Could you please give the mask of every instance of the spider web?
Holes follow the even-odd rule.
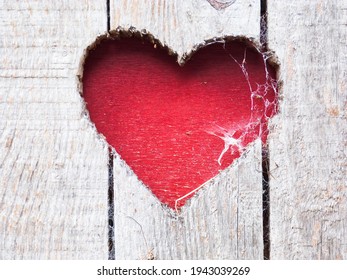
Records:
[[[267,34],[266,30],[262,27],[261,38],[262,45],[258,46],[253,45],[245,48],[243,56],[240,60],[229,52],[226,46],[226,40],[220,39],[214,43],[222,43],[225,51],[233,62],[236,63],[241,70],[248,86],[250,97],[250,103],[251,113],[249,119],[246,124],[241,125],[237,124],[232,127],[225,127],[215,124],[205,131],[208,134],[217,137],[224,142],[224,147],[220,152],[219,157],[215,159],[221,167],[223,158],[229,153],[232,155],[241,155],[246,149],[250,142],[247,138],[250,131],[256,132],[264,145],[266,144],[268,132],[268,121],[277,113],[278,81],[270,71],[271,67],[269,62],[274,58],[274,52],[267,50],[265,45]],[[262,58],[262,66],[264,70],[264,82],[260,83],[254,82],[247,68],[247,54],[250,49],[256,50]],[[202,188],[211,182],[213,178],[200,185],[200,186],[179,198],[175,202],[175,209],[177,213],[184,202]],[[262,112],[259,116],[259,108],[263,108]],[[261,25],[265,24],[264,18]]]

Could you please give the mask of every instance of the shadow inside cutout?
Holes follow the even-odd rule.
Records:
[[[277,86],[275,69],[267,63],[266,56],[250,45],[239,41],[212,44],[199,49],[182,68],[177,64],[176,57],[168,55],[168,51],[146,40],[135,38],[122,38],[118,40],[103,40],[95,49],[91,51],[86,59],[83,77],[83,95],[91,120],[95,125],[99,133],[103,134],[107,141],[130,167],[142,182],[151,189],[161,202],[172,208],[180,207],[205,183],[227,167],[244,152],[246,146],[260,137],[265,144],[267,136],[267,122],[277,111]]]

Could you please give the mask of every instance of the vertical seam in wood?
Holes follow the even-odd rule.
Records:
[[[263,144],[262,149],[262,187],[263,191],[262,196],[262,205],[263,209],[262,213],[263,221],[263,256],[264,260],[270,260],[270,198],[269,175],[269,152],[267,144]]]
[[[114,154],[111,148],[109,150],[109,154],[108,175],[108,253],[109,251],[108,258],[110,260],[114,260],[115,258],[115,233],[114,224],[115,226],[114,219],[114,181],[113,168]]]
[[[114,158],[114,154],[111,147],[110,149],[109,147],[109,152],[108,175],[108,259],[111,260],[115,260],[115,232],[114,225],[115,227],[114,214],[114,176],[113,171],[114,163],[113,165]],[[111,28],[110,25],[110,0],[106,0],[107,26],[107,33],[109,33]]]
[[[261,11],[260,18],[260,41],[262,48],[263,52],[264,51],[268,50],[268,31],[267,12],[267,0],[260,0],[261,4],[260,2],[261,7],[260,10]]]
[[[237,172],[237,205],[236,222],[236,253],[237,251],[236,259],[239,259],[239,208],[240,204],[239,200],[240,196],[240,187],[239,172]]]
[[[107,32],[110,32],[111,27],[110,26],[110,0],[106,0],[107,16]]]
[[[270,260],[270,196],[269,173],[270,159],[268,146],[266,142],[262,146],[262,191],[263,189],[262,198],[262,203],[263,235],[263,256],[264,260]],[[262,47],[262,51],[268,51],[268,35],[267,12],[267,0],[260,0],[260,8],[261,12],[260,17],[260,42]]]

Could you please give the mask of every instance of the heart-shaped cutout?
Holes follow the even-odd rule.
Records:
[[[83,94],[91,119],[99,132],[105,136],[107,141],[125,161],[144,184],[148,186],[161,202],[173,208],[182,206],[194,193],[202,185],[228,166],[241,155],[247,145],[260,137],[265,143],[267,135],[267,120],[275,114],[277,98],[276,89],[275,70],[267,64],[264,56],[254,48],[241,42],[229,42],[214,44],[199,49],[182,68],[175,61],[175,57],[168,55],[166,50],[146,41],[130,38],[104,41],[91,52],[86,60],[83,81]]]

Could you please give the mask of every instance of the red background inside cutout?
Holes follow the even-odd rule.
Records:
[[[241,151],[235,146],[224,154],[220,166],[217,161],[224,147],[224,141],[216,135],[222,136],[223,132],[236,132],[232,136],[238,139],[244,147],[259,137],[260,129],[266,130],[265,114],[270,117],[275,113],[275,94],[273,90],[267,91],[265,99],[272,104],[265,107],[263,98],[253,98],[254,106],[251,112],[251,92],[245,76],[240,67],[232,58],[233,57],[241,63],[244,58],[246,46],[239,42],[211,45],[201,49],[181,68],[176,62],[176,58],[168,55],[165,50],[154,48],[151,43],[133,39],[123,39],[118,41],[105,41],[91,52],[86,62],[83,83],[83,94],[91,119],[95,123],[97,130],[105,136],[108,142],[121,156],[144,184],[148,186],[161,202],[175,208],[175,201],[192,191],[227,167],[240,155]],[[256,90],[257,85],[266,84],[266,78],[263,58],[260,54],[248,47],[246,51],[246,67],[252,89]],[[178,206],[182,206],[190,196],[179,201]],[[270,72],[273,78],[276,72],[268,66]],[[262,140],[266,141],[266,134],[262,133]],[[248,125],[257,119],[257,125]],[[264,88],[259,94],[265,96]]]

